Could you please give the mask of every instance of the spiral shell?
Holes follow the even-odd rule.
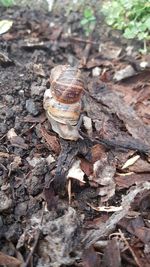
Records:
[[[53,130],[57,132],[60,136],[66,139],[76,140],[79,136],[78,131],[76,126],[80,116],[82,105],[81,97],[83,92],[84,84],[81,74],[81,71],[76,67],[72,67],[68,65],[59,65],[52,69],[50,79],[51,86],[50,89],[46,90],[44,96],[44,108],[51,123]],[[69,137],[72,136],[74,137]]]
[[[68,65],[59,65],[52,69],[50,78],[51,86],[51,90],[53,97],[57,99],[59,102],[69,104],[75,103],[79,101],[80,100],[84,85],[83,80],[81,76],[81,71],[76,67],[72,67]]]

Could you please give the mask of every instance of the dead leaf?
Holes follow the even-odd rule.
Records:
[[[100,267],[100,258],[98,254],[94,249],[92,245],[90,248],[84,250],[82,258],[82,263],[83,265],[81,266],[86,267]]]
[[[133,201],[139,192],[140,193],[141,193],[146,190],[150,190],[150,183],[148,182],[146,182],[136,186],[135,188],[131,189],[129,193],[123,197],[121,205],[124,208],[120,211],[115,212],[112,216],[111,214],[110,218],[104,223],[99,225],[98,230],[92,230],[88,231],[88,232],[82,241],[86,245],[84,246],[89,247],[102,237],[104,238],[107,235],[111,232],[119,221],[127,215]]]
[[[7,133],[7,137],[11,144],[12,145],[16,147],[21,147],[19,148],[27,149],[28,147],[27,143],[26,145],[24,139],[16,134],[14,128],[11,128]]]
[[[114,164],[109,162],[107,158],[107,157],[106,153],[102,158],[94,163],[93,168],[93,176],[92,174],[89,178],[90,181],[94,181],[100,185],[103,186],[98,188],[99,193],[98,193],[102,198],[100,199],[104,202],[106,201],[114,195],[115,191],[115,187],[114,176],[116,169],[115,165]]]
[[[150,151],[150,126],[143,123],[143,121],[137,116],[136,111],[121,98],[118,92],[115,92],[102,85],[100,84],[93,84],[93,88],[91,85],[89,89],[89,90],[93,90],[92,95],[99,103],[103,103],[104,106],[109,108],[104,108],[107,110],[108,114],[112,113],[117,115],[121,121],[123,121],[126,128],[130,134],[134,137],[133,141],[137,141],[139,146],[139,149]],[[96,114],[100,114],[97,117],[97,121],[98,119],[102,121],[103,121],[103,117],[106,121],[106,114],[104,118],[104,113],[101,108],[96,105],[96,103],[94,107],[94,103],[89,104],[91,107],[91,111],[89,115],[93,120],[93,111],[96,119]],[[103,86],[101,91],[100,91],[101,86]],[[96,90],[98,86],[99,90]],[[111,115],[107,115],[109,119],[109,117]],[[117,136],[117,142],[119,138]],[[130,143],[132,139],[130,137]],[[95,85],[97,87],[94,89]],[[102,125],[101,123],[101,129],[102,127],[103,123]]]
[[[99,160],[103,157],[104,157],[105,153],[106,155],[106,150],[104,146],[99,144],[97,144],[93,146],[91,150],[92,158],[92,162],[94,163]]]
[[[80,166],[82,171],[88,176],[92,174],[93,172],[93,164],[85,159],[83,158],[81,158],[81,161]]]
[[[121,169],[125,169],[129,167],[135,163],[140,157],[141,156],[138,155],[134,156],[126,161],[122,167]]]
[[[104,261],[106,266],[108,267],[112,267],[112,266],[116,267],[120,267],[121,265],[121,257],[120,252],[119,243],[117,239],[118,238],[111,238],[113,239],[109,240],[105,250],[104,257]]]
[[[21,261],[17,259],[14,257],[7,255],[2,252],[0,252],[0,265],[7,265],[7,267],[17,267],[21,266]]]
[[[121,174],[116,176],[115,178],[115,182],[116,184],[120,189],[125,188],[129,188],[131,185],[138,184],[148,181],[150,181],[150,174],[148,173],[140,173],[142,174],[135,173],[137,174],[133,173],[126,173],[128,174],[121,175]]]
[[[89,206],[93,209],[100,212],[109,212],[107,213],[112,212],[121,211],[122,210],[122,206],[118,207],[114,206],[105,206],[95,207],[92,205],[88,203]]]
[[[0,23],[0,35],[5,33],[12,27],[13,23],[13,21],[9,20],[1,20]]]
[[[44,112],[43,114],[42,114],[39,116],[34,117],[31,115],[30,114],[25,117],[24,116],[24,120],[23,118],[24,122],[37,123],[42,123],[46,120],[46,116]]]
[[[40,129],[42,137],[44,138],[50,147],[50,149],[51,149],[57,154],[61,153],[60,152],[60,145],[57,138],[56,137],[56,136],[48,134],[46,130],[42,125],[40,128]]]
[[[143,172],[147,173],[149,172],[150,174],[150,166],[149,162],[148,162],[145,160],[140,158],[134,163],[135,164],[129,167],[129,171],[139,173],[145,173]]]
[[[81,160],[76,160],[73,164],[71,168],[69,170],[67,176],[67,178],[73,178],[78,180],[83,183],[85,183],[84,178],[84,172],[82,171],[80,166]]]
[[[141,216],[139,216],[137,217],[132,219],[124,218],[119,222],[119,225],[125,229],[130,233],[138,237],[142,242],[146,244],[147,242],[147,245],[150,241],[150,229],[144,226],[144,222]]]

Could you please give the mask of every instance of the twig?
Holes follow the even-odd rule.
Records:
[[[69,201],[69,205],[71,205],[71,182],[72,182],[70,178],[68,181],[68,195]]]
[[[75,42],[73,41],[77,42],[89,44],[98,45],[98,42],[94,42],[94,41],[88,39],[88,40],[83,39],[76,37],[71,36],[67,37],[69,36],[65,37],[63,35],[63,39],[70,39],[68,40]]]
[[[80,66],[81,68],[86,66],[86,65],[89,55],[92,45],[93,33],[95,29],[96,28],[94,28],[91,33],[88,40],[90,42],[87,43],[83,52],[83,55],[80,61]]]
[[[142,267],[142,266],[139,261],[136,255],[131,247],[125,237],[121,230],[119,229],[120,236],[130,251],[133,257],[135,262],[136,262],[137,266]]]
[[[32,248],[25,262],[22,267],[27,267],[30,261],[33,254],[38,243],[39,237],[41,232],[40,227],[37,229],[37,231],[34,243]],[[42,211],[41,219],[40,224],[41,227],[43,220],[44,210],[45,204]]]

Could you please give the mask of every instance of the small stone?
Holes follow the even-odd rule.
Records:
[[[0,212],[7,210],[12,206],[12,200],[9,198],[7,196],[3,191],[0,191]]]
[[[96,67],[92,69],[92,76],[95,77],[99,76],[100,75],[102,70],[100,69],[102,68]]]
[[[14,98],[10,95],[5,95],[4,97],[5,101],[9,104],[14,104]]]
[[[0,123],[1,134],[5,134],[7,131],[7,127],[6,123],[2,122],[3,123]]]
[[[14,116],[15,112],[12,108],[10,109],[11,108],[7,109],[6,114],[6,119],[12,119]]]
[[[28,99],[27,101],[26,99],[26,110],[31,114],[35,116],[37,116],[39,114],[39,110],[37,108],[35,103],[32,99]]]
[[[22,97],[24,97],[24,90],[20,89],[22,90],[19,90],[18,94]]]
[[[114,76],[113,79],[117,81],[120,81],[126,78],[134,76],[136,73],[132,66],[129,65],[125,67],[125,68],[118,71],[117,70]]]

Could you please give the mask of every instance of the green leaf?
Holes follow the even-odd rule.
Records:
[[[89,18],[93,16],[93,10],[90,8],[86,8],[84,11],[84,16],[85,18]]]
[[[2,5],[6,7],[12,6],[14,4],[14,0],[0,0],[0,5]]]
[[[139,40],[143,40],[147,38],[148,34],[148,32],[140,32],[140,34],[139,32],[137,36]]]
[[[131,30],[133,29],[126,28],[123,34],[124,37],[128,39],[133,39],[136,35],[137,34],[133,31]]]
[[[88,21],[91,22],[95,21],[97,19],[95,18],[97,17],[93,16],[89,18]]]
[[[82,26],[87,24],[88,23],[88,19],[84,18],[80,21],[80,23]]]
[[[150,16],[149,19],[148,17],[144,23],[149,31],[150,29]]]

